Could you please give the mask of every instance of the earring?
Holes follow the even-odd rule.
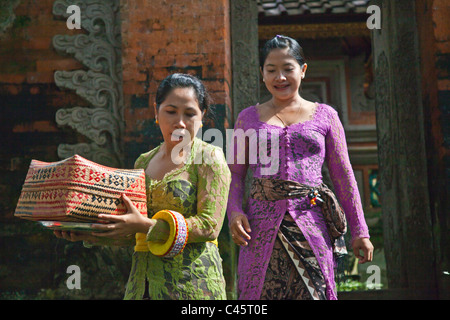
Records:
[[[203,123],[201,123],[200,126],[200,128],[203,127]]]
[[[158,124],[159,124],[159,123],[158,119],[155,119],[155,123]]]

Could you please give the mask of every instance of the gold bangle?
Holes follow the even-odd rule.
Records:
[[[175,211],[169,210],[161,210],[156,213],[151,219],[161,219],[168,222],[170,228],[168,240],[165,243],[149,241],[148,245],[150,252],[155,255],[161,257],[173,257],[177,255],[182,252],[187,242],[189,232],[186,221],[183,215]]]

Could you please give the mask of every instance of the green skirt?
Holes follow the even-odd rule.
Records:
[[[163,258],[157,257],[149,252],[134,252],[132,263],[132,267],[126,289],[124,300],[138,300],[142,299],[159,300],[226,300],[225,281],[223,274],[222,261],[217,246],[211,242],[188,243],[182,253],[172,258]]]

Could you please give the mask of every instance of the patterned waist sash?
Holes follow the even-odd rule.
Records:
[[[313,187],[290,180],[286,180],[262,178],[253,178],[250,190],[250,197],[257,200],[266,201],[275,201],[285,199],[308,197],[309,201],[311,207],[320,206],[325,219],[328,231],[333,242],[342,237],[346,233],[347,227],[345,214],[334,193],[323,183],[317,187]]]

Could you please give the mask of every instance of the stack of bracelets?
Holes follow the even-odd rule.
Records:
[[[175,256],[182,252],[187,242],[188,238],[188,227],[184,216],[179,213],[175,211],[169,210],[161,210],[154,215],[151,219],[160,219],[169,223],[170,229],[169,237],[165,243],[157,242],[149,242],[148,247],[151,253],[157,256],[170,258]]]

